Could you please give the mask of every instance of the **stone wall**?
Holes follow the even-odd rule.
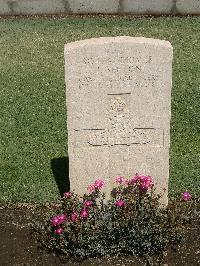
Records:
[[[200,0],[0,0],[0,15],[24,15],[47,14],[58,14],[62,13],[69,14],[93,14],[97,13],[110,14],[121,14],[150,15],[160,15],[164,14],[169,15],[200,15]]]

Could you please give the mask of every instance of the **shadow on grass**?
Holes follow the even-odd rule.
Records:
[[[59,158],[55,158],[51,160],[51,168],[57,185],[61,196],[62,197],[64,192],[69,191],[70,191],[69,171],[69,158],[67,157],[61,157]]]

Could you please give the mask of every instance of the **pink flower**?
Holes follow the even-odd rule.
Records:
[[[71,192],[65,192],[63,195],[64,198],[71,198],[71,197],[73,193]]]
[[[119,207],[124,207],[125,205],[125,201],[123,200],[117,200],[115,203],[116,206]]]
[[[138,182],[139,178],[140,180],[139,176],[136,175],[136,176],[131,177],[129,181],[128,179],[128,183],[127,181],[128,185],[133,185]]]
[[[54,233],[57,234],[62,234],[64,231],[64,229],[60,227],[56,229],[55,229]]]
[[[95,181],[94,185],[96,189],[101,189],[105,184],[105,182],[103,180],[99,179]]]
[[[76,222],[78,219],[78,214],[75,212],[74,211],[71,215],[71,220],[72,222]]]
[[[93,201],[88,200],[84,202],[84,206],[89,207],[93,205]]]
[[[56,217],[53,217],[51,221],[52,225],[52,226],[56,226],[60,224],[60,221],[58,216],[54,216]]]
[[[191,198],[192,197],[190,193],[189,192],[185,192],[183,193],[182,194],[182,199],[185,201],[189,201]]]
[[[66,214],[62,214],[58,216],[61,223],[65,222],[67,219],[67,218]]]
[[[87,189],[89,192],[94,192],[96,189],[94,184],[92,184],[88,186]]]
[[[92,184],[87,187],[87,189],[89,192],[93,192],[97,190],[97,189],[101,189],[105,184],[105,182],[103,180],[99,179],[97,180]]]
[[[53,217],[51,221],[52,225],[53,226],[57,226],[63,223],[67,220],[67,216],[65,214],[61,214],[63,215],[60,215]]]
[[[151,176],[137,175],[130,178],[130,179],[126,181],[127,185],[131,185],[138,184],[141,190],[146,191],[154,185],[153,180],[153,178]]]
[[[118,176],[115,178],[115,182],[119,184],[120,184],[124,183],[125,179],[124,181],[124,177],[120,176]]]
[[[154,185],[153,180],[154,179],[150,176],[138,176],[139,180],[138,178],[140,185],[140,189],[146,191]]]
[[[83,209],[82,210],[80,213],[81,218],[88,218],[89,214],[89,213],[88,209],[85,208]]]

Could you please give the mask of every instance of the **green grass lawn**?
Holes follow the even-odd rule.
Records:
[[[67,156],[67,140],[66,117],[64,71],[64,44],[72,41],[94,37],[123,35],[151,37],[169,40],[174,48],[172,107],[170,166],[170,194],[174,195],[185,190],[191,191],[193,195],[199,196],[200,192],[200,62],[200,17],[138,18],[129,18],[107,17],[103,18],[58,18],[16,19],[0,20],[0,202],[18,201],[27,202],[35,202],[54,201],[60,197],[58,188],[51,167],[51,161],[56,158]]]

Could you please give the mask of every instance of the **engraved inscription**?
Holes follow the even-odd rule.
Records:
[[[111,89],[118,85],[126,87],[131,87],[133,83],[138,85],[138,79],[142,78],[145,84],[142,85],[147,86],[146,83],[150,82],[154,87],[155,82],[159,77],[155,75],[151,77],[144,77],[145,74],[144,71],[151,62],[153,57],[150,55],[145,58],[135,57],[131,56],[129,57],[119,53],[117,61],[117,66],[116,63],[116,59],[107,57],[102,58],[98,56],[94,58],[92,57],[84,57],[81,63],[79,63],[80,68],[84,68],[85,76],[80,75],[80,71],[79,75],[75,75],[74,79],[78,82],[80,88],[88,86],[92,84],[96,84],[98,77],[96,80],[94,77],[94,73],[98,73],[99,76],[103,75],[106,81],[107,85],[106,85],[108,89]],[[79,79],[78,76],[82,76]]]
[[[135,145],[152,145],[159,146],[159,147],[164,145],[163,140],[163,130],[154,128],[144,129],[139,128],[137,129],[133,129],[131,134],[126,136],[125,135],[121,135],[121,136],[117,138],[109,137],[109,131],[103,130],[97,130],[93,132],[91,132],[88,142],[89,145],[94,146],[101,146],[105,145],[109,146],[120,145],[128,145],[126,146]]]
[[[108,138],[105,130],[96,130],[91,134],[90,134],[88,142],[89,145],[95,146],[99,146],[108,145]]]
[[[153,75],[155,74],[151,75],[147,77],[143,78],[144,82],[143,86],[147,87],[151,85],[153,88],[155,85],[155,84],[159,77],[158,75]]]
[[[76,137],[76,144],[80,143],[90,146],[107,146],[124,145],[128,146],[133,145],[151,145],[159,147],[164,146],[164,132],[162,129],[152,128],[131,128],[129,109],[129,105],[130,93],[116,94],[108,94],[108,104],[107,109],[108,123],[108,127],[104,129],[86,129],[77,131],[75,132],[79,132],[79,137]]]
[[[130,95],[128,95],[128,98],[126,94],[122,95],[113,95],[108,98],[110,98],[107,112],[109,120],[109,125],[108,129],[109,137],[109,146],[118,145],[128,145],[129,141],[129,123],[130,125],[129,109],[128,104],[129,106],[129,99]]]
[[[144,58],[135,56],[126,56],[123,54],[119,54],[117,60],[119,65],[132,65],[130,66],[140,63],[142,63],[142,65],[146,64],[150,64],[152,61],[152,55],[150,55]],[[92,65],[93,65],[96,63],[103,65],[108,65],[110,66],[115,65],[113,68],[117,69],[119,67],[116,67],[116,60],[115,58],[105,57],[103,59],[102,55],[101,57],[97,56],[95,58],[91,57],[87,57],[85,56],[82,61],[81,64],[85,66]]]

